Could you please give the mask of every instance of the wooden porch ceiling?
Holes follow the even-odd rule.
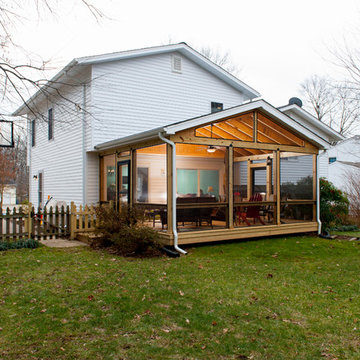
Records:
[[[195,136],[207,138],[233,140],[251,142],[282,145],[287,145],[301,147],[305,146],[305,142],[299,137],[275,122],[267,116],[258,111],[239,115],[217,122],[212,123],[195,129]],[[245,155],[249,156],[268,153],[268,151],[253,149],[245,149],[235,148],[234,151],[240,156]]]

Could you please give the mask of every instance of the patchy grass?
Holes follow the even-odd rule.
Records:
[[[0,253],[0,359],[318,359],[360,359],[360,260],[360,246],[355,242],[319,239],[314,237],[290,237],[257,240],[189,248],[189,255],[176,259],[164,257],[152,259],[125,259],[86,248],[54,249],[43,247],[33,250],[12,250]]]

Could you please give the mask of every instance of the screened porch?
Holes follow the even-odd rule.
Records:
[[[159,137],[144,141],[139,141],[108,150],[101,154],[100,169],[100,197],[102,202],[113,201],[119,208],[121,204],[140,207],[144,210],[147,225],[159,231],[165,242],[172,243],[174,226],[172,214],[176,212],[176,229],[179,235],[179,244],[230,239],[317,230],[317,147],[299,134],[280,124],[272,117],[258,109],[252,111],[200,124],[175,132],[166,138],[175,145],[175,157],[172,151],[172,145],[163,141]],[[173,161],[176,165],[176,172],[172,171]],[[174,181],[176,192],[172,191]],[[175,197],[176,208],[173,207]]]

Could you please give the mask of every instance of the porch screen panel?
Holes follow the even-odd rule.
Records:
[[[167,194],[167,172],[166,149],[166,145],[164,144],[144,148],[136,150],[136,190],[135,199],[137,203],[152,204],[166,204]]]
[[[247,198],[247,191],[248,187],[247,184],[248,174],[247,161],[238,161],[234,162],[234,190],[233,188],[234,196],[234,200],[235,202],[239,202]]]
[[[221,229],[227,226],[227,204],[228,195],[227,162],[228,153],[226,147],[217,146],[210,148],[206,145],[200,145],[177,143],[176,148],[177,186],[176,202],[177,204],[177,226],[179,232],[183,232],[202,230]]]
[[[280,156],[280,193],[281,197],[280,218],[282,223],[288,223],[310,221],[314,220],[314,213],[316,204],[314,191],[315,187],[314,170],[315,172],[314,166],[313,155],[282,152]]]
[[[260,226],[273,225],[275,222],[275,204],[276,206],[274,191],[275,176],[274,161],[274,152],[269,150],[242,148],[235,147],[234,150],[234,172],[233,185],[234,207],[233,222],[235,227]]]
[[[100,162],[101,166],[100,179],[101,186],[100,193],[100,201],[116,201],[116,182],[115,159],[115,154],[102,157]]]
[[[217,170],[200,170],[200,194],[207,195],[214,195],[217,200],[219,197],[219,171]]]
[[[197,196],[198,188],[198,171],[196,170],[184,169],[177,169],[177,194],[180,195],[185,196],[183,195],[192,196]]]
[[[299,153],[290,153],[282,152],[280,160],[280,185],[281,199],[284,200],[292,199],[305,200],[313,200],[313,155],[306,155]]]

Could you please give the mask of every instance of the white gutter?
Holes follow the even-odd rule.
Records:
[[[178,246],[178,234],[177,230],[176,211],[176,176],[176,148],[175,143],[166,138],[162,136],[161,131],[160,133],[159,131],[158,136],[161,140],[170,145],[171,145],[172,149],[172,170],[171,168],[172,176],[172,229],[174,237],[174,246],[175,250],[183,254],[187,254],[187,252],[182,249]],[[169,169],[166,170],[169,171]]]
[[[322,224],[320,218],[320,187],[319,168],[319,155],[317,155],[316,160],[316,171],[317,177],[316,181],[317,181],[316,185],[317,199],[317,216],[318,228],[318,232],[319,236],[321,234],[321,230]]]
[[[83,84],[83,88],[82,115],[82,166],[82,201],[84,207],[86,204],[86,84]]]

